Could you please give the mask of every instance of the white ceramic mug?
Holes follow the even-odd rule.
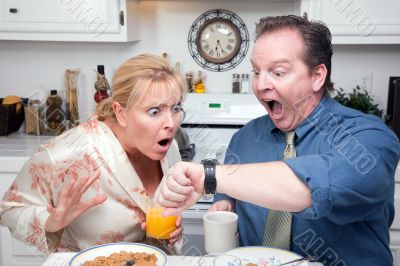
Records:
[[[238,219],[238,215],[232,212],[224,211],[217,211],[211,212],[205,214],[203,218],[204,230],[204,237],[205,249],[207,253],[222,253],[234,248],[238,245],[237,223]]]

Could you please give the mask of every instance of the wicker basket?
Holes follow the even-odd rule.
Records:
[[[0,136],[4,136],[10,134],[10,133],[18,130],[24,120],[24,109],[22,105],[18,112],[16,112],[16,108],[17,104],[7,104],[5,105],[1,104],[3,102],[3,98],[0,98],[0,132]],[[27,105],[28,101],[28,98],[23,98],[25,99],[22,99],[24,105]]]

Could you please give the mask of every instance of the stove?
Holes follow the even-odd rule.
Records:
[[[193,162],[199,162],[205,158],[213,158],[217,159],[221,162],[223,162],[226,150],[230,140],[234,133],[235,133],[248,122],[253,119],[266,114],[266,111],[253,94],[199,94],[189,93],[184,101],[183,108],[185,113],[185,117],[182,123],[182,126],[188,134],[190,142],[195,144],[196,153]]]
[[[261,105],[253,94],[201,94],[189,93],[183,103],[183,107],[185,114],[181,127],[186,131],[190,143],[195,147],[195,154],[192,161],[198,163],[205,158],[214,158],[223,163],[227,148],[232,137],[236,132],[248,122],[253,119],[266,114],[266,110]],[[187,255],[200,256],[205,254],[203,234],[203,217],[213,202],[213,197],[208,198],[201,198],[197,203],[182,213],[183,223],[185,235],[184,236],[185,244],[183,248],[183,254]]]
[[[217,159],[220,163],[224,163],[225,154],[231,138],[236,132],[248,122],[253,119],[266,114],[266,111],[253,94],[199,94],[189,93],[186,98],[183,105],[185,116],[181,126],[185,129],[189,137],[189,142],[195,145],[195,155],[192,161],[199,163],[202,159],[207,158]],[[199,202],[212,202],[212,198],[206,199],[202,198]]]

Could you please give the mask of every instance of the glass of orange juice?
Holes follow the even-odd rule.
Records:
[[[146,222],[146,236],[150,238],[157,239],[169,239],[170,234],[176,230],[176,224],[177,216],[162,216],[163,209],[165,208],[161,207],[150,199],[147,203]]]

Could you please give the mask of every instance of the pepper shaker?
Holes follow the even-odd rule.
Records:
[[[240,80],[240,74],[233,74],[232,85],[232,93],[240,93],[241,89],[239,88],[241,87]]]

